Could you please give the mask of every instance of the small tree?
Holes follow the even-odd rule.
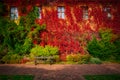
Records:
[[[111,41],[113,37],[113,35],[114,35],[110,29],[105,29],[107,30],[100,30],[100,33],[99,31],[101,39],[99,40],[98,41],[95,37],[89,42],[87,47],[90,54],[95,57],[100,58],[102,60],[107,60],[116,59],[118,55],[119,51],[117,47],[117,44],[113,43],[115,42],[119,42],[115,40],[116,41]]]
[[[21,17],[19,25],[18,26],[15,22],[1,16],[0,17],[0,39],[1,37],[0,42],[0,54],[4,52],[4,54],[2,57],[1,55],[0,60],[5,54],[6,56],[8,55],[17,54],[21,55],[28,54],[30,53],[30,49],[31,49],[33,45],[33,41],[35,37],[30,37],[34,35],[38,35],[39,35],[41,30],[44,30],[45,29],[45,25],[41,26],[35,23],[35,20],[37,17],[38,16],[37,13],[38,8],[34,7],[33,8],[29,14],[27,16]],[[33,28],[34,26],[34,30],[30,30]],[[38,37],[40,36],[36,36]]]

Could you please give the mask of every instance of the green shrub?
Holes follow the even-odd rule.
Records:
[[[66,56],[68,57],[66,58],[68,62],[74,62],[74,55],[76,54],[71,54]]]
[[[114,42],[115,47],[116,46],[115,52],[113,53],[114,59],[118,62],[120,62],[120,57],[117,55],[120,55],[120,38],[116,39]]]
[[[112,34],[111,30],[106,30],[102,31],[101,29],[100,33],[99,31],[101,39],[99,40],[98,41],[95,37],[89,42],[87,47],[90,54],[94,57],[100,58],[102,60],[110,60],[111,59],[111,55],[112,57],[114,53],[119,53],[117,50],[116,45],[112,42],[114,41],[110,41],[112,40],[112,36],[115,34]]]
[[[37,35],[38,40],[37,38],[37,41],[39,40],[40,42],[40,38],[39,36],[41,31],[44,30],[46,25],[43,25],[41,26],[35,22],[35,21],[38,16],[38,9],[37,7],[33,7],[31,11],[27,14],[29,15],[23,16],[21,16],[20,21],[20,22],[21,23],[17,24],[13,21],[12,21],[7,18],[0,15],[0,60],[1,60],[1,58],[7,54],[7,53],[12,51],[12,53],[16,53],[21,55],[28,54],[29,54],[31,49],[33,46],[33,40],[35,40]],[[3,5],[4,4],[0,5],[0,13],[1,15],[1,13],[3,10]],[[30,36],[30,33],[34,33],[36,34],[31,34]],[[36,37],[31,37],[33,35]],[[34,30],[31,29],[34,27]]]
[[[80,55],[82,54],[69,54],[71,55],[67,55],[67,62],[70,63],[76,63],[81,64],[88,63],[90,58],[90,55],[88,54]]]
[[[81,55],[79,54],[71,54],[67,55],[67,61],[70,62],[78,62],[80,59]]]
[[[98,58],[91,57],[90,59],[90,63],[95,64],[101,64],[103,62]]]
[[[22,46],[21,51],[20,49],[21,53],[25,54],[26,52],[26,54],[30,53],[30,49],[32,49],[33,44],[31,39],[30,38],[26,38],[23,45]]]
[[[30,53],[30,57],[33,58],[36,56],[42,56],[44,47],[36,45],[36,46],[31,49]]]
[[[105,28],[103,28],[99,30],[99,34],[101,38],[101,41],[107,42],[111,41],[114,35],[112,32],[112,30],[107,28],[103,29]]]
[[[30,54],[31,58],[34,58],[36,56],[51,56],[58,55],[59,50],[58,49],[57,47],[54,47],[47,45],[45,47],[37,45],[35,47],[31,49],[31,53]]]
[[[17,54],[8,54],[6,55],[2,58],[2,60],[3,62],[8,63],[20,63],[20,62],[23,57]]]
[[[88,54],[84,54],[86,55],[80,55],[79,59],[78,64],[84,64],[89,62],[91,56]]]

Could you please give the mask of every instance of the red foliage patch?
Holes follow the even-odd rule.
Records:
[[[110,19],[108,19],[107,14],[104,10],[104,9],[107,4],[104,4],[104,2],[101,4],[96,1],[97,2],[93,2],[93,3],[88,1],[88,2],[85,1],[82,3],[76,2],[73,0],[58,0],[58,2],[53,1],[54,4],[46,4],[49,3],[44,0],[38,0],[37,0],[33,2],[29,2],[28,1],[28,0],[23,0],[20,2],[20,0],[18,0],[19,2],[7,2],[11,4],[7,4],[9,5],[14,5],[22,7],[27,7],[27,11],[29,12],[31,8],[31,6],[35,5],[40,6],[42,3],[45,8],[44,11],[44,13],[42,13],[42,19],[37,19],[36,22],[41,25],[41,24],[45,23],[47,26],[46,31],[42,32],[40,36],[41,40],[41,42],[39,43],[35,40],[34,39],[34,44],[39,44],[43,46],[48,45],[56,46],[59,47],[61,58],[63,60],[65,60],[65,56],[68,54],[74,53],[78,53],[85,54],[87,42],[91,39],[93,34],[99,37],[98,34],[98,32],[99,28],[104,27],[112,28],[115,34],[116,33],[120,33],[120,4],[118,3],[112,3],[108,6],[111,8],[111,12],[112,18]],[[57,8],[53,8],[60,5],[59,2],[64,3],[63,5],[65,6],[65,19],[58,19],[57,12]],[[85,6],[83,5],[88,6],[88,10],[89,18],[88,20],[83,20],[83,11],[81,7],[81,6]],[[41,1],[41,3],[37,3],[40,2]],[[50,10],[48,9],[49,7],[50,9]],[[50,5],[52,6],[47,6]],[[72,3],[74,4],[71,4]],[[21,14],[22,16],[22,13]]]

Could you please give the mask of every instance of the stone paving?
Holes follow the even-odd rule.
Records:
[[[34,80],[85,80],[83,76],[84,75],[89,75],[87,74],[93,75],[108,74],[120,74],[120,64],[88,64],[76,65],[60,64],[52,64],[54,65],[44,64],[35,65],[29,64],[0,64],[0,75],[35,75]]]

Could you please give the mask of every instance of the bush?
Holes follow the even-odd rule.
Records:
[[[17,24],[13,21],[12,21],[7,18],[0,15],[0,61],[1,62],[2,57],[6,55],[6,56],[10,56],[7,53],[12,51],[12,55],[13,53],[17,54],[16,53],[20,55],[29,54],[31,49],[33,46],[33,40],[35,40],[35,37],[31,37],[32,35],[37,36],[37,37],[40,42],[40,37],[39,37],[40,33],[40,31],[43,31],[44,30],[46,25],[43,25],[41,26],[35,22],[36,18],[38,17],[37,12],[38,14],[38,10],[37,7],[33,7],[33,8],[29,13],[29,14],[23,17],[21,15],[20,22],[21,23]],[[3,5],[4,4],[0,3],[0,14],[1,14],[2,11],[3,13]],[[31,34],[30,36],[31,31],[32,32],[34,33],[35,32],[35,34]],[[35,31],[34,31],[32,30],[33,26]],[[3,27],[4,25],[4,29]]]
[[[71,55],[67,55],[67,62],[70,63],[76,63],[81,64],[88,63],[90,58],[90,55],[88,54],[80,55],[82,54],[69,54]]]
[[[35,47],[31,49],[31,51],[30,55],[33,60],[35,56],[53,56],[58,55],[59,50],[58,49],[57,47],[54,47],[47,45],[45,47],[37,45]]]
[[[78,60],[76,59],[78,59],[76,54],[69,54],[71,55],[67,55],[67,62],[77,62]]]
[[[20,63],[20,62],[23,57],[17,54],[8,54],[6,55],[2,58],[2,60],[3,62],[8,63]]]
[[[35,47],[31,49],[30,54],[30,56],[33,60],[35,56],[42,56],[43,53],[44,55],[43,51],[44,47],[36,45]]]
[[[95,64],[101,64],[103,62],[98,58],[91,57],[90,59],[90,63]]]
[[[100,58],[102,60],[110,60],[111,58],[114,54],[115,53],[119,53],[117,47],[116,49],[116,45],[112,42],[114,41],[110,41],[112,40],[112,36],[115,34],[112,34],[111,30],[106,30],[102,31],[101,29],[100,33],[99,31],[101,39],[99,40],[98,41],[95,37],[89,42],[87,47],[89,52],[93,57]]]
[[[119,62],[120,62],[120,57],[117,55],[120,55],[120,38],[116,39],[114,42],[114,44],[116,47],[115,51],[116,50],[114,54],[113,52],[113,55],[116,61]]]
[[[80,57],[78,63],[78,64],[82,64],[90,62],[89,61],[91,56],[88,54],[84,54],[86,55],[80,55]]]

